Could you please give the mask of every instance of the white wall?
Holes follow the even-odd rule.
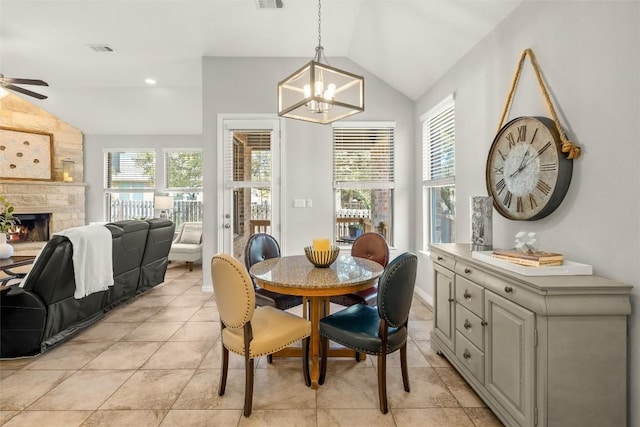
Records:
[[[217,217],[218,203],[216,199],[218,186],[216,170],[217,114],[277,114],[277,83],[307,62],[310,58],[230,58],[208,57],[203,59],[203,130],[205,173],[204,217],[203,280],[205,288],[211,286],[209,265],[206,261],[212,257],[218,249],[217,235],[220,224]],[[284,254],[301,254],[314,237],[333,234],[332,163],[332,139],[331,126],[284,119],[283,124],[285,139],[283,149],[284,219],[281,245]],[[341,58],[329,58],[331,65],[365,76],[365,112],[351,117],[353,121],[396,120],[396,173],[394,243],[398,252],[409,250],[414,247],[413,224],[415,210],[413,196],[415,164],[413,160],[415,141],[413,115],[413,102],[349,60]],[[313,199],[313,207],[302,209],[292,207],[294,198]]]
[[[162,148],[202,148],[202,135],[85,135],[84,144],[85,152],[84,167],[85,181],[87,185],[86,194],[86,210],[85,215],[87,223],[105,221],[104,176],[104,149],[155,149],[157,171],[164,167],[164,160],[162,154]]]
[[[629,331],[630,425],[640,425],[640,241],[640,82],[640,2],[583,1],[543,2],[524,2],[494,30],[442,77],[416,104],[416,130],[419,126],[419,117],[451,92],[456,94],[456,165],[457,215],[456,234],[458,242],[469,242],[469,196],[487,194],[484,179],[486,156],[492,142],[518,59],[525,48],[533,48],[568,137],[582,148],[582,156],[574,161],[573,180],[564,201],[556,211],[546,218],[532,222],[508,221],[494,211],[494,247],[513,247],[513,235],[520,230],[536,231],[543,249],[561,252],[569,259],[593,265],[595,274],[612,278],[634,286]],[[526,61],[509,118],[527,115],[550,116],[540,95],[530,63]],[[431,275],[428,264],[421,258],[420,275]],[[433,295],[431,283],[422,290]],[[418,219],[421,214],[421,206],[417,203]],[[421,157],[416,154],[416,166]]]

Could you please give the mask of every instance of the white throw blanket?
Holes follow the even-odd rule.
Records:
[[[76,286],[74,297],[79,299],[96,292],[106,290],[114,284],[112,264],[112,236],[110,231],[102,225],[89,225],[64,230],[55,234],[67,237],[73,246],[73,261]]]

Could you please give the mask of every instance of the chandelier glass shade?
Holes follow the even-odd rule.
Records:
[[[284,117],[317,123],[326,124],[355,114],[364,111],[364,77],[331,66],[327,63],[321,43],[320,28],[320,18],[319,19],[318,36],[319,41],[314,59],[309,62],[286,78],[278,84],[278,115]],[[319,17],[320,17],[320,1],[319,3]]]

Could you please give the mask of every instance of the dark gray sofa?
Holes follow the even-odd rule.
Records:
[[[112,235],[114,285],[107,290],[94,293],[80,299],[74,298],[75,284],[74,271],[72,259],[73,249],[71,242],[65,236],[55,235],[47,242],[21,287],[14,286],[8,291],[0,294],[0,358],[6,358],[36,355],[67,339],[98,320],[109,310],[164,281],[169,252],[175,229],[174,223],[166,218],[145,220],[128,220],[106,224]]]

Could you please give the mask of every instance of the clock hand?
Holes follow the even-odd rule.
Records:
[[[527,165],[531,159],[531,157],[525,164],[525,161],[530,155],[529,151],[527,150],[524,155],[519,166],[518,167],[513,173],[511,173],[509,177],[512,178],[526,168],[526,164]]]
[[[540,156],[541,152],[539,150],[535,155],[529,158],[526,163],[522,168],[522,169],[526,168],[527,165],[532,161]]]

